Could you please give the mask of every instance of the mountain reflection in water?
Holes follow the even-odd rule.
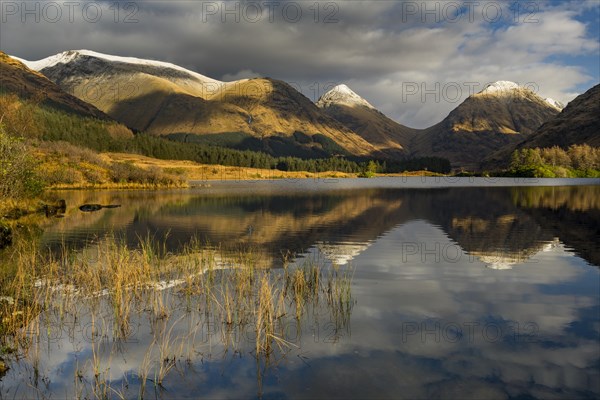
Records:
[[[281,267],[282,253],[301,254],[314,247],[320,248],[324,256],[338,263],[347,263],[369,247],[370,243],[394,228],[415,220],[423,220],[442,229],[458,247],[454,249],[479,258],[491,267],[501,268],[523,262],[546,247],[555,245],[557,238],[569,248],[592,264],[600,265],[596,238],[600,236],[600,186],[576,186],[569,187],[458,188],[420,189],[366,189],[270,193],[262,194],[213,190],[191,192],[83,192],[61,193],[71,206],[66,217],[44,233],[43,243],[50,246],[66,243],[71,247],[83,246],[92,239],[111,233],[124,237],[133,245],[145,234],[164,239],[168,249],[176,252],[195,235],[207,244],[233,251],[248,249],[261,253],[264,264]],[[121,204],[122,208],[85,215],[77,211],[75,206],[90,201]],[[415,250],[405,243],[405,250]]]
[[[186,191],[144,192],[60,192],[69,205],[65,217],[54,222],[41,236],[41,243],[59,251],[63,244],[78,250],[111,235],[123,238],[134,248],[146,234],[165,242],[166,250],[176,256],[194,235],[219,254],[219,262],[235,257],[242,250],[251,250],[261,266],[283,274],[284,258],[297,267],[306,259],[315,259],[328,265],[333,274],[340,265],[352,273],[351,293],[352,305],[341,313],[332,311],[328,303],[311,302],[288,333],[289,352],[274,365],[258,364],[243,339],[246,332],[229,346],[219,342],[233,333],[230,327],[205,327],[205,307],[194,302],[191,306],[175,295],[163,294],[174,310],[170,319],[153,325],[141,318],[131,320],[138,332],[135,338],[103,354],[109,361],[113,387],[124,387],[125,397],[137,397],[137,372],[148,363],[148,346],[161,334],[173,342],[181,337],[186,360],[164,379],[164,388],[151,395],[160,398],[202,397],[213,398],[244,398],[262,395],[266,398],[517,398],[598,398],[600,394],[600,253],[600,186],[512,187],[442,187],[425,189],[372,187],[357,180],[355,187],[318,189],[295,186],[291,183],[257,184],[240,183]],[[0,382],[2,397],[73,394],[77,389],[76,370],[88,362],[95,349],[75,329],[66,336],[40,343],[36,361],[16,364]],[[76,207],[86,203],[119,204],[123,207],[84,215]],[[21,381],[34,370],[48,382],[47,390]],[[77,323],[85,327],[85,317]]]

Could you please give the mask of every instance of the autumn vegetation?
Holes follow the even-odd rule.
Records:
[[[595,148],[583,143],[583,145],[572,145],[566,150],[556,146],[549,148],[526,148],[515,151],[512,155],[509,174],[513,176],[543,178],[562,178],[585,177],[600,177],[600,148]]]

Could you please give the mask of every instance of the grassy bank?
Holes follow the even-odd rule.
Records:
[[[188,183],[183,177],[166,172],[163,168],[151,165],[140,166],[131,161],[125,160],[118,160],[91,150],[73,145],[66,142],[34,142],[32,144],[32,149],[39,161],[38,169],[43,172],[43,181],[48,188],[84,188],[105,189],[112,188],[135,189],[148,189],[186,187]]]
[[[304,179],[357,178],[360,174],[335,171],[316,172],[302,171],[282,171],[274,169],[267,169],[200,164],[190,161],[168,160],[157,159],[135,154],[115,153],[103,153],[101,156],[114,163],[129,163],[144,169],[158,168],[166,173],[187,181],[216,180],[259,180],[282,179]],[[408,171],[403,173],[385,174],[375,174],[372,176],[444,176],[444,175],[428,171]]]
[[[232,180],[316,179],[347,178],[356,178],[362,176],[361,173],[330,171],[319,172],[301,171],[283,171],[276,169],[269,169],[202,164],[185,160],[164,160],[136,154],[122,153],[100,153],[64,142],[33,142],[33,149],[39,162],[38,169],[43,172],[45,186],[50,189],[145,189],[186,188],[189,181]],[[387,174],[378,174],[374,172],[368,176],[443,176],[442,174],[426,171],[412,171],[403,173]]]
[[[91,150],[62,142],[44,142],[34,139],[27,140],[6,128],[4,124],[0,122],[0,234],[0,249],[11,241],[6,240],[17,220],[21,226],[32,221],[25,221],[24,217],[40,214],[56,214],[56,203],[59,199],[53,198],[44,191],[48,188],[109,188],[148,189],[180,187],[187,187],[187,181],[178,176],[168,173],[157,167],[141,168],[129,162],[114,161]]]
[[[134,154],[114,153],[107,153],[102,154],[114,162],[129,163],[144,169],[155,168],[159,168],[167,173],[177,176],[188,181],[211,180],[240,180],[283,179],[320,178],[349,178],[356,177],[357,173],[350,173],[331,171],[325,172],[291,171],[281,171],[274,169],[267,169],[200,164],[190,161],[166,160],[157,159]]]

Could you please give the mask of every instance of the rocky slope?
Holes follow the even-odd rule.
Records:
[[[579,96],[568,104],[566,108],[559,114],[541,126],[535,134],[525,140],[521,145],[525,147],[548,147],[557,146],[565,148],[573,144],[586,144],[597,147],[600,146],[600,85],[596,85],[585,93]]]

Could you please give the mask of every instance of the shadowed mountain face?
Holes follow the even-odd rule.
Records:
[[[600,146],[600,85],[597,85],[578,97],[568,104],[566,108],[559,114],[540,127],[535,134],[525,140],[519,147],[548,147],[557,146],[566,148],[574,144],[587,144],[591,146]]]
[[[9,94],[14,94],[23,99],[30,99],[36,102],[71,113],[77,114],[82,116],[103,119],[111,119],[106,115],[95,107],[65,92],[59,87],[48,79],[43,75],[29,68],[21,62],[10,57],[0,51],[0,93]]]
[[[87,51],[70,51],[36,62],[28,62],[34,67],[65,90],[96,106],[117,120],[136,130],[159,135],[174,135],[175,139],[188,135],[222,135],[227,138],[233,134],[247,138],[257,138],[261,140],[272,137],[285,137],[292,147],[296,146],[314,156],[342,154],[350,154],[359,156],[378,155],[377,149],[352,131],[325,114],[308,99],[285,82],[268,79],[255,79],[224,83],[203,76],[174,65],[153,61],[109,56]],[[274,154],[278,149],[271,149]]]
[[[503,147],[518,143],[525,137],[532,134],[544,123],[559,113],[558,109],[531,91],[509,82],[497,82],[481,92],[470,97],[454,110],[442,122],[419,133],[411,143],[411,150],[415,153],[421,155],[437,156],[449,159],[456,166],[477,168],[482,159]]]
[[[370,189],[315,191],[263,192],[258,184],[253,192],[221,193],[217,190],[203,195],[180,193],[130,193],[108,192],[95,193],[73,192],[66,199],[69,206],[66,217],[45,233],[45,243],[58,246],[64,241],[74,247],[85,245],[85,237],[102,236],[113,231],[135,245],[141,232],[162,236],[168,232],[166,246],[176,252],[196,234],[203,242],[222,246],[223,251],[250,248],[259,255],[265,266],[281,265],[282,253],[299,254],[316,247],[333,260],[344,263],[351,260],[388,232],[413,221],[424,221],[443,230],[462,252],[484,263],[490,268],[505,269],[525,262],[535,254],[560,241],[594,265],[600,265],[600,256],[596,240],[600,226],[599,203],[600,191],[599,187],[523,188],[454,188],[429,190]],[[122,204],[122,208],[90,214],[82,214],[76,206],[85,203]]]

